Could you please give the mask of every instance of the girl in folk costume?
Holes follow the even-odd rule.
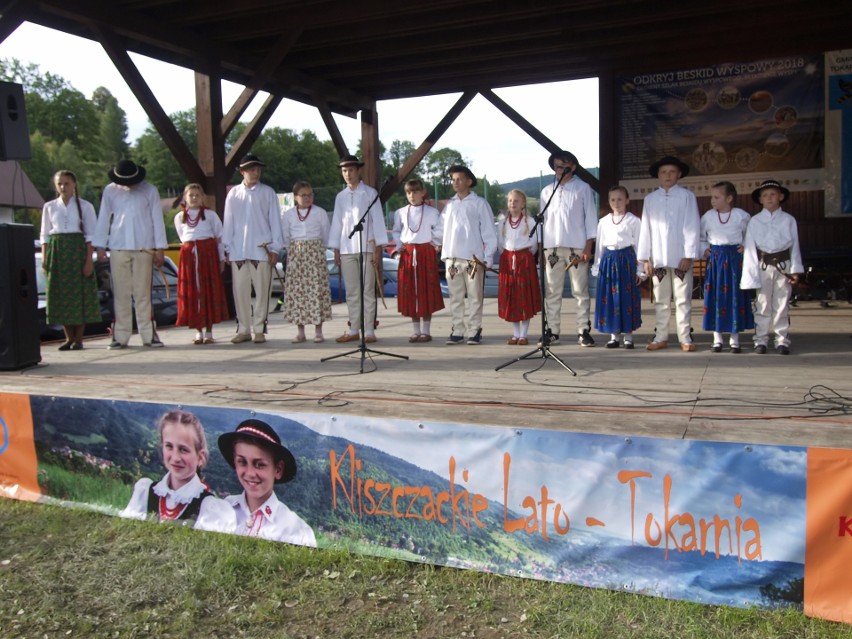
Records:
[[[284,287],[284,317],[297,325],[297,333],[292,343],[306,342],[305,324],[315,325],[314,343],[324,342],[322,323],[332,317],[330,286],[325,252],[330,225],[328,213],[321,207],[315,205],[312,187],[308,182],[301,181],[294,183],[293,190],[296,206],[282,213],[283,246],[287,251],[287,269]]]
[[[49,322],[62,324],[66,338],[59,350],[79,350],[83,348],[82,340],[85,324],[100,322],[101,316],[93,265],[91,240],[95,230],[96,218],[92,204],[78,197],[76,176],[70,170],[60,170],[54,176],[53,180],[58,197],[46,203],[43,208],[40,236],[43,259],[42,266],[47,278],[47,317]]]
[[[595,314],[595,326],[598,331],[610,334],[610,339],[605,348],[617,348],[621,345],[618,338],[622,337],[625,349],[634,349],[633,332],[641,326],[641,296],[639,285],[644,278],[644,273],[637,274],[637,260],[635,248],[638,242],[641,224],[639,218],[626,210],[629,199],[627,189],[622,186],[614,186],[609,191],[609,202],[612,212],[597,222],[596,254],[592,272],[597,278]]]
[[[711,208],[702,217],[700,223],[700,245],[703,256],[707,261],[705,285],[703,329],[713,331],[714,338],[711,351],[722,352],[723,342],[723,333],[730,333],[730,347],[732,353],[740,353],[739,333],[743,330],[754,328],[754,323],[750,292],[740,289],[743,262],[744,240],[750,216],[746,211],[732,206],[737,191],[731,182],[721,181],[711,188]]]
[[[409,204],[395,211],[392,233],[400,256],[398,272],[398,313],[412,319],[412,332],[408,342],[428,342],[432,340],[430,329],[431,315],[445,307],[440,287],[438,262],[443,234],[443,219],[438,210],[424,203],[425,187],[420,179],[411,179],[405,183],[405,191]]]
[[[203,530],[232,533],[236,531],[236,521],[233,511],[225,501],[213,496],[208,487],[201,479],[200,473],[207,463],[209,456],[206,439],[202,425],[194,414],[180,410],[173,410],[163,415],[158,422],[163,462],[168,472],[157,484],[149,478],[142,478],[135,484],[132,496],[126,508],[119,514],[123,517],[136,519],[155,518],[160,522],[171,521]]]
[[[541,294],[535,259],[538,243],[535,237],[530,237],[531,226],[526,210],[526,196],[521,190],[513,189],[507,196],[508,212],[503,222],[498,239],[502,251],[499,264],[498,295],[498,317],[513,324],[513,337],[506,341],[511,345],[527,345],[530,319],[541,311]]]
[[[182,243],[179,260],[178,309],[177,325],[197,329],[193,344],[213,344],[212,325],[230,318],[221,275],[224,269],[224,248],[221,242],[222,234],[222,223],[214,211],[206,209],[203,204],[204,192],[200,184],[188,184],[184,191],[184,200],[181,204],[181,211],[173,219],[178,236]]]
[[[313,547],[317,546],[314,532],[309,525],[277,498],[274,490],[275,484],[290,482],[296,476],[297,468],[294,456],[281,442],[280,438],[270,425],[258,419],[248,419],[239,424],[234,432],[222,434],[218,440],[219,449],[230,466],[235,469],[238,479],[244,490],[242,494],[225,497],[236,516],[237,534]]]

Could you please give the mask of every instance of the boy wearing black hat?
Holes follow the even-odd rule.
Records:
[[[542,205],[550,200],[550,205],[545,214],[543,230],[543,239],[546,258],[545,286],[546,290],[545,306],[551,345],[558,341],[561,330],[561,313],[565,274],[569,273],[572,295],[577,301],[577,332],[579,346],[594,347],[594,341],[590,333],[591,325],[589,283],[590,262],[593,258],[593,246],[597,232],[598,216],[592,189],[582,180],[574,174],[579,165],[576,157],[568,151],[560,150],[550,155],[548,163],[555,172],[557,180],[543,189],[540,198]]]
[[[377,307],[376,292],[376,271],[381,262],[383,249],[388,240],[384,218],[377,192],[361,180],[360,169],[365,164],[352,155],[347,155],[338,164],[346,186],[335,198],[334,210],[329,232],[328,247],[334,250],[335,263],[340,269],[344,279],[349,323],[349,329],[335,340],[340,343],[360,340],[361,312],[361,298],[360,253],[364,253],[364,338],[367,343],[376,343],[375,324]],[[362,232],[351,233],[369,207],[369,211],[364,222]]]
[[[271,187],[260,182],[262,169],[265,165],[253,153],[242,157],[239,167],[243,181],[229,191],[225,201],[222,240],[226,259],[231,265],[234,299],[238,324],[237,334],[231,339],[232,344],[250,341],[261,343],[266,341],[265,335],[269,304],[272,272],[278,259],[278,253],[283,243],[280,210],[277,195]],[[253,287],[255,292],[255,302],[252,306],[251,293]]]
[[[114,321],[112,339],[108,349],[122,349],[126,347],[133,331],[133,310],[135,306],[137,328],[145,347],[163,347],[162,343],[157,336],[152,321],[151,298],[152,269],[154,265],[160,267],[164,262],[164,250],[168,245],[159,194],[156,188],[145,180],[146,170],[129,160],[122,160],[107,172],[111,183],[104,188],[92,246],[96,248],[99,262],[107,262],[106,249],[110,250],[110,268],[114,301]]]
[[[294,456],[281,442],[280,438],[270,425],[258,419],[251,419],[241,422],[233,432],[221,435],[218,440],[220,452],[231,467],[235,469],[239,481],[244,489],[243,493],[226,497],[226,501],[233,507],[236,517],[236,534],[314,547],[318,546],[311,527],[276,497],[274,490],[275,484],[286,483],[295,477],[297,469]]]
[[[693,260],[699,259],[700,219],[696,197],[692,192],[678,184],[679,179],[688,175],[689,167],[677,158],[668,155],[651,165],[649,173],[659,181],[660,187],[645,197],[642,215],[637,256],[647,276],[652,279],[656,320],[654,340],[645,347],[653,351],[667,348],[672,296],[675,302],[677,334],[683,352],[694,352],[696,348],[691,336],[691,314],[693,279]]]
[[[445,263],[450,299],[449,305],[452,317],[452,328],[446,343],[450,345],[463,343],[467,330],[467,344],[474,345],[480,344],[482,336],[483,293],[485,268],[491,267],[497,246],[497,238],[492,210],[487,201],[470,190],[477,185],[476,178],[468,167],[456,165],[447,169],[455,193],[443,210],[444,226],[441,258]],[[465,324],[465,296],[468,300],[467,328]]]
[[[790,323],[788,307],[792,293],[792,286],[799,282],[799,274],[804,272],[798,237],[797,224],[793,216],[782,210],[781,205],[789,196],[789,190],[776,180],[769,179],[752,192],[752,199],[763,206],[762,210],[751,218],[747,227],[744,242],[743,273],[741,283],[741,289],[758,289],[755,298],[755,353],[766,354],[771,329],[775,334],[775,347],[779,354],[786,355],[790,354],[788,332]]]

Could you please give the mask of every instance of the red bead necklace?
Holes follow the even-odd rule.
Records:
[[[721,224],[727,224],[730,219],[732,214],[732,210],[728,211],[728,217],[723,221],[721,216],[723,212],[720,212],[717,208],[717,215],[718,219]]]
[[[197,216],[194,220],[189,213],[186,205],[181,203],[181,207],[183,211],[183,223],[189,228],[195,228],[199,224],[201,220],[205,219],[204,214],[204,208],[203,206],[199,208]]]
[[[513,221],[511,214],[507,217],[507,219],[509,224],[512,229],[517,229],[520,225],[524,218],[524,215],[518,216],[517,221]]]
[[[296,208],[297,212],[297,216],[300,222],[305,222],[311,212],[312,206],[313,205],[309,206],[304,215],[304,217],[300,212],[298,206]]]
[[[178,504],[172,508],[167,507],[166,498],[162,496],[159,499],[159,520],[173,520],[178,518],[188,506],[188,504]]]
[[[406,223],[409,229],[413,233],[418,233],[422,225],[423,220],[425,212],[425,205],[421,203],[421,216],[417,228],[413,228],[411,224],[411,205],[408,206],[406,217]]]

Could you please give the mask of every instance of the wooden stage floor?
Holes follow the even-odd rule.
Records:
[[[497,317],[496,300],[488,299],[486,305],[482,345],[444,345],[450,324],[447,309],[433,317],[433,343],[409,344],[410,322],[395,312],[395,300],[388,300],[389,310],[380,309],[377,350],[411,357],[407,360],[386,356],[367,357],[362,375],[360,353],[321,363],[320,359],[357,348],[358,343],[336,344],[346,324],[344,305],[334,305],[335,318],[325,324],[326,343],[290,344],[296,331],[277,313],[271,315],[267,343],[230,345],[233,323],[216,326],[217,344],[197,347],[190,342],[194,332],[183,328],[160,329],[165,349],[143,349],[136,335],[127,350],[107,351],[108,338],[89,338],[83,351],[57,352],[55,344],[42,344],[42,364],[28,369],[0,373],[0,391],[160,402],[184,405],[215,405],[295,413],[353,414],[450,423],[471,423],[625,435],[750,443],[852,448],[852,305],[841,302],[826,309],[817,302],[803,302],[791,311],[792,356],[753,354],[750,336],[743,340],[743,354],[710,353],[712,335],[696,329],[697,352],[685,353],[674,343],[666,351],[648,352],[643,348],[653,330],[653,309],[646,303],[635,351],[602,348],[608,336],[600,336],[594,348],[580,348],[572,338],[552,347],[552,352],[578,373],[575,377],[553,360],[536,355],[495,372],[496,367],[536,348],[506,345],[511,327]],[[566,299],[563,308],[563,331],[574,326],[574,300]],[[702,302],[694,301],[692,326],[700,326]],[[539,335],[539,319],[532,321],[532,337]]]

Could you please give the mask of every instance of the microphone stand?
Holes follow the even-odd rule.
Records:
[[[367,353],[378,355],[383,355],[408,360],[408,356],[389,353],[368,348],[366,344],[365,321],[365,304],[364,300],[365,284],[364,239],[363,235],[364,225],[372,207],[379,200],[381,189],[380,188],[360,219],[349,234],[348,239],[352,238],[357,231],[359,235],[359,266],[360,328],[360,340],[358,348],[346,352],[323,358],[319,361],[324,362],[356,353],[360,353],[360,373],[364,373],[364,363]],[[393,177],[389,177],[385,182],[386,185]],[[383,286],[383,282],[376,282],[378,286]],[[375,321],[374,317],[371,321]]]
[[[545,213],[548,209],[557,190],[561,185],[566,173],[563,171],[545,205],[539,214],[534,216],[535,224],[528,237],[532,237],[538,230],[538,272],[542,304],[541,311],[541,344],[535,349],[506,362],[494,369],[498,371],[515,363],[532,357],[537,354],[543,359],[553,359],[573,375],[578,375],[575,371],[550,350],[551,332],[547,323],[546,310],[546,297],[544,231],[543,224]]]

